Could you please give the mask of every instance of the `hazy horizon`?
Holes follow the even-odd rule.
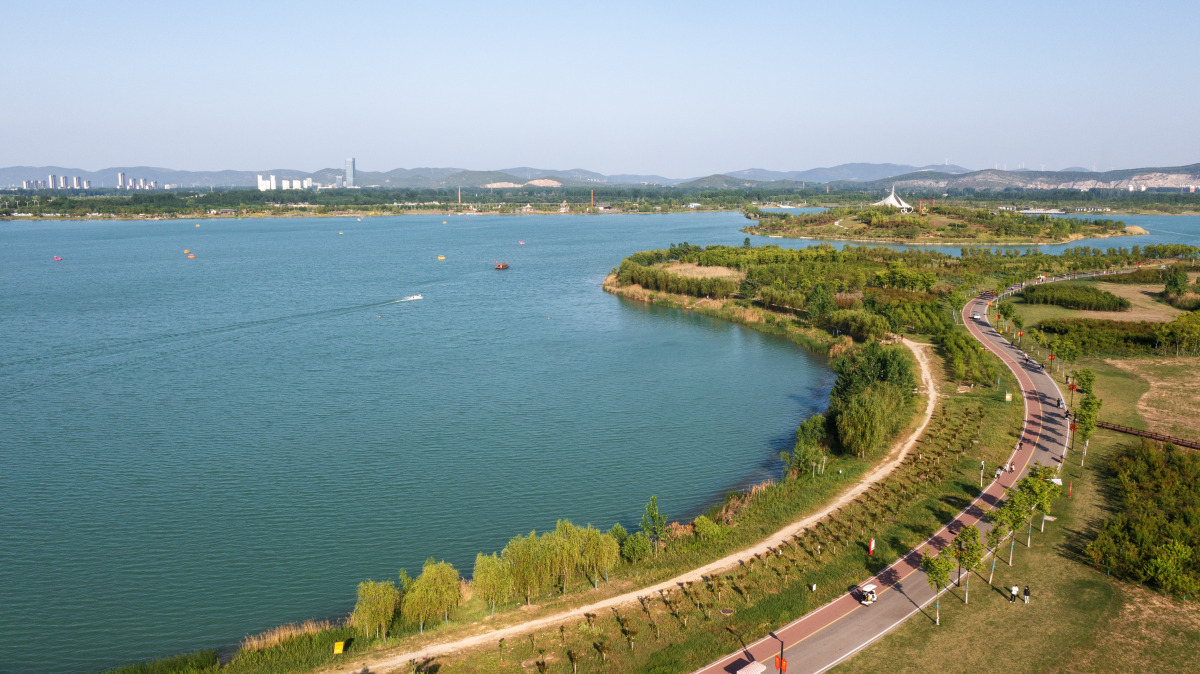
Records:
[[[666,7],[619,1],[582,8],[546,3],[509,6],[466,1],[415,7],[368,1],[347,7],[298,0],[285,3],[207,3],[200,12],[141,2],[18,4],[4,10],[12,30],[0,46],[10,94],[0,126],[0,166],[60,166],[93,170],[116,166],[149,166],[195,171],[335,168],[352,156],[364,172],[419,167],[586,169],[605,174],[654,174],[678,179],[753,168],[790,172],[849,163],[954,164],[969,168],[1098,169],[1185,165],[1200,159],[1200,139],[1190,112],[1200,108],[1192,38],[1200,24],[1193,6],[1181,2],[966,5],[939,2],[916,9],[889,2],[846,7],[764,1],[738,7],[708,2]]]

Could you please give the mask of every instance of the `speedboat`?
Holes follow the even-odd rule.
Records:
[[[402,302],[403,301],[407,301],[420,300],[424,298],[420,293],[403,298]]]

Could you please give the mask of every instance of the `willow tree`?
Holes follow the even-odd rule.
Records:
[[[541,545],[547,558],[551,576],[559,582],[562,594],[566,594],[569,587],[571,578],[579,567],[581,552],[581,530],[573,525],[569,520],[563,519],[558,521],[555,531],[546,533],[542,535]]]
[[[401,602],[401,592],[392,581],[378,582],[367,580],[359,584],[357,590],[357,601],[350,619],[351,625],[362,631],[364,637],[369,638],[376,635],[382,636],[386,644],[388,629]]]
[[[535,594],[540,593],[545,586],[550,576],[548,557],[535,530],[526,536],[519,535],[509,541],[501,553],[503,559],[508,562],[511,568],[515,590],[525,597],[528,606],[531,602],[531,597]]]
[[[616,540],[613,536],[596,530],[589,524],[587,528],[581,530],[580,541],[580,566],[585,575],[593,584],[594,588],[598,588],[599,577],[603,574],[607,583],[609,572],[616,564],[620,556],[620,547]]]
[[[431,558],[424,563],[421,575],[414,580],[409,581],[402,600],[403,614],[409,619],[417,622],[422,634],[425,622],[440,615],[443,616],[447,625],[449,611],[461,602],[460,576],[457,570],[447,562],[436,562]]]
[[[503,602],[512,595],[514,585],[511,567],[505,560],[499,557],[494,553],[487,555],[479,553],[476,558],[472,578],[472,588],[490,604],[491,615],[494,616],[497,601]]]

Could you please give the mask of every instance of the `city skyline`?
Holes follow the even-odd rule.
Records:
[[[173,166],[196,170],[234,166],[288,166],[315,172],[352,147],[359,162],[383,171],[395,166],[463,166],[483,170],[512,166],[584,167],[598,172],[698,176],[751,167],[790,170],[857,162],[1060,168],[1186,165],[1200,159],[1200,140],[1188,111],[1200,108],[1190,44],[1200,20],[1185,3],[1062,3],[1047,7],[1027,2],[984,8],[937,3],[917,8],[878,3],[848,8],[764,1],[730,12],[727,5],[697,2],[686,11],[618,2],[599,7],[511,8],[472,2],[405,9],[368,1],[337,13],[313,2],[243,6],[220,2],[182,22],[149,10],[151,4],[118,2],[115,10],[80,3],[66,13],[27,3],[5,10],[12,24],[23,26],[0,46],[15,92],[0,130],[0,165]],[[67,58],[140,64],[138,72],[97,79],[85,68],[49,82],[34,67],[52,53]],[[300,63],[308,81],[329,83],[315,89],[259,69],[264,53],[271,63]],[[412,30],[411,26],[448,26],[450,31]]]

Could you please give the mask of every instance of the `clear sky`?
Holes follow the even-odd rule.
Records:
[[[385,1],[99,2],[5,0],[0,11],[0,165],[56,165],[89,170],[121,165],[148,165],[191,170],[337,167],[354,155],[361,170],[443,165],[485,170],[519,166],[687,177],[754,167],[789,171],[856,161],[1059,169],[1075,165],[1104,169],[1200,162],[1200,7],[1194,2],[741,2],[420,2]]]

